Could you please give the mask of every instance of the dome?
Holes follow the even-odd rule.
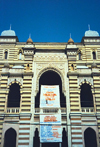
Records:
[[[95,37],[99,36],[99,33],[96,31],[89,30],[85,32],[85,36],[88,37]]]
[[[74,44],[74,42],[72,38],[71,37],[68,41],[68,44]]]
[[[1,36],[16,36],[15,31],[10,29],[11,30],[4,30],[1,34]]]
[[[33,44],[33,42],[31,38],[28,38],[27,42],[25,43],[29,44]]]

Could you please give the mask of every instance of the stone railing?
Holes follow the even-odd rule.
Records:
[[[35,108],[35,114],[43,114],[46,113],[44,114],[53,113],[57,113],[66,114],[66,108]]]
[[[19,113],[20,112],[20,108],[7,108],[6,111],[6,113],[11,113],[9,114],[13,113],[16,114],[14,113]]]
[[[92,107],[82,107],[81,110],[82,113],[90,113],[94,112],[94,108]]]

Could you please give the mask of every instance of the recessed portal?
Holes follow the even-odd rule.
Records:
[[[95,131],[91,128],[87,128],[89,129],[86,129],[84,133],[85,147],[97,147],[96,135]]]
[[[13,129],[11,128],[7,130],[5,134],[4,141],[4,147],[16,147],[16,131]]]
[[[41,85],[59,85],[60,91],[60,106],[62,107],[66,107],[66,101],[63,93],[62,92],[62,82],[60,77],[59,74],[58,74],[55,72],[50,70],[42,74],[39,80],[39,92],[36,97],[35,100],[35,106],[36,108],[39,107],[40,103],[40,91]]]

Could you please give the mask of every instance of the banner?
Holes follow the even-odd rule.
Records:
[[[59,115],[40,115],[40,141],[41,143],[46,142],[62,142],[62,135],[61,120],[61,115],[57,114]]]
[[[55,108],[60,107],[60,100],[59,89],[59,85],[49,86],[45,85],[41,85],[41,89],[40,100],[40,108],[53,107],[57,107]]]

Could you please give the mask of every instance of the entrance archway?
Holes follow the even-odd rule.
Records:
[[[35,98],[35,108],[38,108],[40,104],[40,91],[41,85],[59,85],[60,91],[60,106],[62,107],[66,107],[66,100],[64,94],[62,92],[62,83],[61,78],[58,73],[55,72],[51,70],[44,72],[41,76],[39,80],[39,91],[36,97]]]
[[[12,128],[8,129],[5,133],[4,140],[4,147],[16,147],[16,135],[17,137],[16,131]]]
[[[97,147],[96,133],[92,128],[87,128],[84,133],[84,135],[85,147]]]

